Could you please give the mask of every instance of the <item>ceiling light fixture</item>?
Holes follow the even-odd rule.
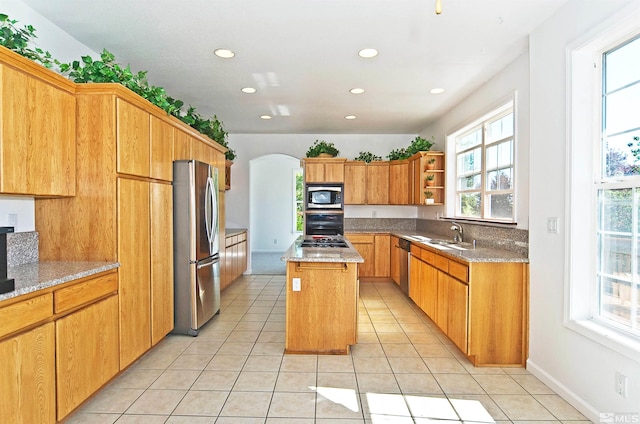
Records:
[[[360,88],[353,88],[348,91],[353,94],[362,94],[366,91],[364,89]]]
[[[235,54],[232,50],[226,49],[220,48],[222,49],[216,49],[214,52],[215,55],[221,58],[226,58],[224,59],[232,58],[236,55]]]
[[[444,92],[446,90],[443,88],[434,88],[430,90],[431,95],[432,94],[440,94]]]
[[[257,90],[255,88],[251,87],[245,87],[241,89],[242,92],[248,94],[252,94],[256,93]]]
[[[372,58],[378,55],[378,51],[376,49],[370,48],[367,48],[360,50],[358,53],[359,56],[365,58]]]
[[[442,13],[442,1],[440,0],[436,0],[435,7],[435,12],[438,16],[439,15]]]
[[[260,118],[264,120],[269,120],[273,118],[269,115],[261,115]]]
[[[344,117],[344,119],[351,120],[357,119],[356,118],[356,116],[354,115],[348,115]]]

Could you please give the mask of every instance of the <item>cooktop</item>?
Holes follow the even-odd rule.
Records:
[[[301,243],[300,247],[312,247],[319,248],[317,247],[334,248],[345,248],[349,247],[342,236],[313,236],[305,238]]]

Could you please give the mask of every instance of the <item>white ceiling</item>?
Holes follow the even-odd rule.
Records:
[[[567,0],[443,0],[443,14],[435,15],[435,0],[95,0],[24,0],[25,3],[95,51],[110,50],[122,65],[130,64],[133,71],[147,70],[150,83],[165,88],[169,95],[195,107],[200,116],[210,117],[216,114],[230,133],[366,133],[417,133],[528,49],[528,33],[559,8]],[[375,59],[362,59],[356,54],[361,48],[374,47],[381,52]],[[234,59],[219,59],[212,54],[216,48],[229,48],[237,53]],[[243,94],[240,89],[247,86],[258,88],[257,94]],[[365,94],[353,95],[348,92],[353,87],[365,88]],[[436,87],[446,88],[445,94],[433,95],[428,91]],[[258,117],[264,114],[274,115],[267,122]],[[344,120],[345,115],[357,115],[357,120]]]

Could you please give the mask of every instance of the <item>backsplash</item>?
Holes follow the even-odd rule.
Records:
[[[453,238],[453,233],[450,228],[451,220],[432,220],[409,218],[344,218],[345,232],[354,231],[422,231],[430,233],[446,238]],[[468,242],[476,241],[478,247],[487,247],[507,250],[528,256],[528,243],[529,231],[525,230],[487,225],[482,225],[465,222],[458,222],[463,228],[463,241]]]
[[[30,232],[20,232],[7,234],[7,266],[11,267],[31,263],[38,262],[39,258],[38,251],[38,233],[34,231]]]

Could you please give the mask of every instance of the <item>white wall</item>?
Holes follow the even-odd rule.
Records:
[[[530,171],[532,176],[530,184],[530,293],[530,353],[528,368],[571,401],[592,420],[599,421],[598,412],[640,412],[640,364],[603,345],[574,332],[563,325],[565,298],[565,254],[567,250],[566,234],[560,221],[560,234],[546,233],[546,221],[548,217],[564,217],[566,210],[566,176],[569,160],[566,149],[568,133],[567,46],[591,31],[628,4],[637,9],[640,5],[639,0],[571,0],[560,11],[530,35],[531,119]],[[616,369],[629,377],[628,395],[626,399],[614,393],[614,374]],[[628,14],[623,9],[622,16]]]
[[[42,16],[20,1],[16,0],[2,0],[0,12],[7,14],[11,20],[18,20],[17,27],[21,28],[25,25],[35,26],[37,39],[35,41],[37,46],[50,53],[62,62],[69,62],[73,60],[78,60],[84,55],[98,56],[96,53],[61,30]],[[34,198],[24,197],[16,197],[0,195],[0,227],[9,225],[9,214],[18,214],[16,232],[34,231],[35,227],[34,206]]]
[[[280,154],[271,154],[254,159],[250,161],[250,217],[251,221],[250,242],[249,247],[251,252],[284,252],[293,242],[298,235],[294,230],[293,224],[295,215],[293,207],[295,200],[295,185],[294,170],[300,170],[300,159]]]
[[[443,118],[439,120],[422,132],[426,138],[433,134],[438,141],[445,140],[448,135],[458,130],[500,106],[513,97],[515,92],[516,130],[516,173],[515,177],[516,193],[516,216],[517,228],[526,230],[529,226],[529,151],[530,147],[529,102],[529,57],[528,52],[523,54],[462,102],[444,114]],[[420,211],[419,218],[436,218],[435,213],[444,213],[443,207],[422,207]],[[455,170],[455,155],[450,153],[447,156],[447,170]],[[447,184],[450,188],[455,186],[455,175],[453,171],[447,173]],[[446,151],[444,143],[437,145],[438,150]],[[448,202],[451,206],[454,202]]]

